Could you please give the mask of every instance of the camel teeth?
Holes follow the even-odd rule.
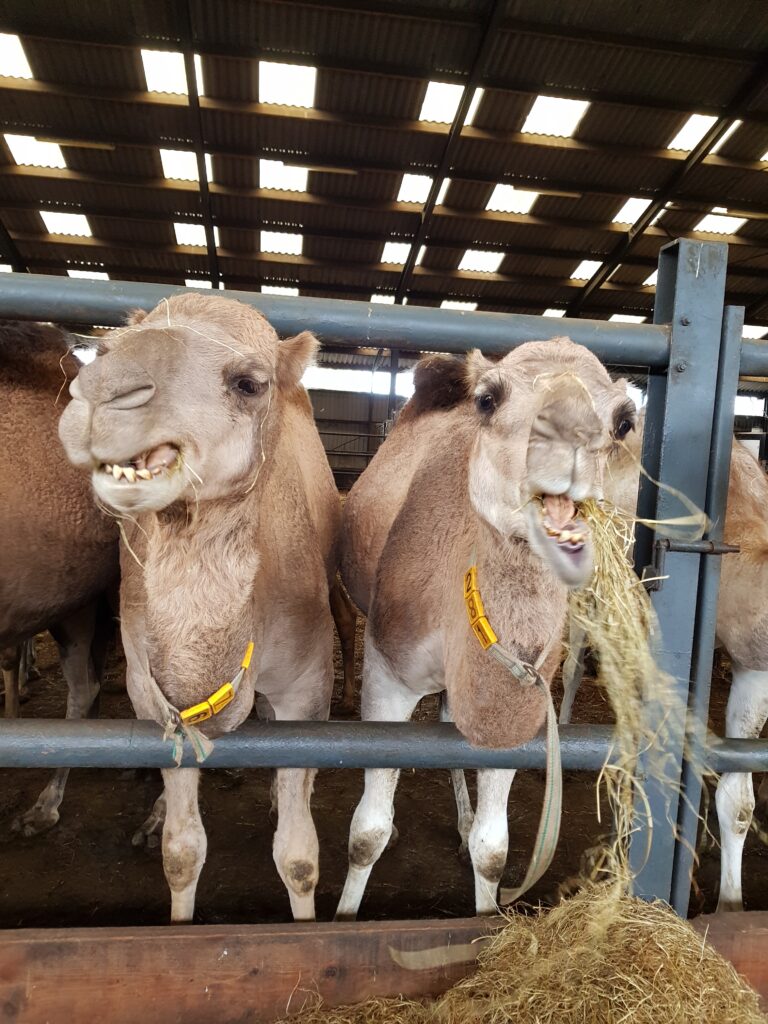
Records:
[[[136,471],[136,475],[140,478],[144,480],[152,480],[152,475],[150,471],[146,469],[141,469]]]
[[[136,482],[137,475],[136,470],[132,467],[124,467],[123,471],[127,479],[132,483]]]
[[[562,544],[570,540],[573,536],[571,532],[572,531],[564,530],[559,533],[559,540]]]
[[[105,464],[103,468],[106,473],[111,474],[113,469],[112,464]]]
[[[123,473],[123,467],[117,464],[112,467],[112,474],[115,480],[119,480]]]

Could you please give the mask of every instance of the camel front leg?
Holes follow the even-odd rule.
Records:
[[[310,805],[314,779],[317,771],[306,769],[277,769],[276,776],[277,825],[273,845],[273,858],[279,874],[287,890],[294,920],[315,920],[314,893],[319,875],[319,845]]]
[[[364,793],[353,815],[348,846],[349,863],[348,874],[336,914],[338,920],[348,920],[356,917],[372,869],[389,842],[393,831],[394,808],[393,803],[400,770],[390,769],[366,769]],[[367,636],[362,699],[362,720],[367,721],[407,721],[411,716],[422,694],[410,690],[392,672],[387,661],[379,655],[371,639]]]
[[[21,685],[20,681],[22,652],[21,646],[11,646],[0,651],[0,663],[2,670],[4,689],[4,717],[10,719],[19,717]]]
[[[480,915],[494,914],[498,911],[497,900],[498,887],[506,864],[508,848],[508,827],[507,808],[509,792],[516,771],[512,769],[482,769],[478,771],[477,788],[477,806],[469,837],[469,848],[474,872],[476,913]]]
[[[171,891],[171,923],[190,923],[194,913],[196,889],[207,851],[207,840],[200,816],[198,794],[200,770],[196,768],[162,769],[166,810],[162,838],[163,869]]]
[[[95,606],[91,605],[68,616],[50,629],[59,651],[63,674],[68,687],[66,719],[78,719],[88,717],[99,693],[100,687],[92,657],[92,649],[96,620]],[[59,810],[65,790],[69,769],[60,768],[55,771],[50,781],[41,793],[33,807],[16,819],[12,825],[13,830],[22,832],[24,836],[30,837],[56,825],[59,819]]]
[[[721,841],[721,880],[717,911],[742,910],[742,860],[744,843],[751,823],[755,802],[752,776],[747,773],[725,773],[720,778],[716,793],[716,801]],[[726,711],[726,738],[755,738],[759,736],[768,716],[768,671],[735,668]]]
[[[452,769],[450,773],[457,809],[457,826],[460,837],[460,845],[458,851],[459,857],[464,861],[468,856],[468,847],[469,837],[474,818],[474,814],[467,787],[465,773],[462,769]],[[447,693],[445,690],[441,695],[440,710],[440,721],[453,723],[453,718],[449,707]]]

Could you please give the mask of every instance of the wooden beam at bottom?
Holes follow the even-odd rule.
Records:
[[[401,994],[412,997],[437,995],[472,970],[472,962],[421,971],[407,971],[395,965],[389,950],[408,951],[470,943],[494,926],[493,920],[460,919],[451,921],[385,922],[267,925],[187,926],[87,929],[35,929],[0,932],[0,1004],[4,1020],[36,1024],[67,1020],[83,1024],[175,1024],[269,1022],[297,1010],[319,994],[330,1006],[359,1002],[369,997]],[[768,911],[700,917],[691,923],[744,976],[768,1004]]]

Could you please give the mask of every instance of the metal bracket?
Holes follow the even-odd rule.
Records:
[[[662,538],[655,542],[652,563],[643,569],[641,578],[648,592],[662,590],[664,580],[666,552],[672,552],[691,553],[701,555],[712,555],[719,556],[731,553],[739,553],[741,548],[737,545],[730,545],[725,543],[705,540],[690,542],[675,541],[667,538]]]

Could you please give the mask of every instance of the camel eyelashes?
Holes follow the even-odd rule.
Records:
[[[623,439],[635,426],[633,420],[627,417],[623,417],[618,420],[614,430],[614,437],[619,440]]]
[[[496,406],[496,400],[493,394],[487,393],[476,396],[475,403],[478,411],[487,414],[492,412]]]

